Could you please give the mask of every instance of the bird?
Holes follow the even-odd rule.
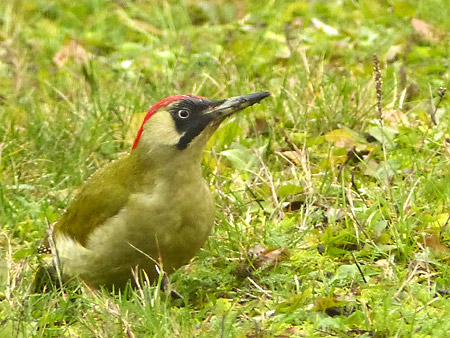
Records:
[[[61,216],[53,225],[46,239],[38,249],[39,253],[52,253],[47,261],[63,282],[75,279],[81,280],[90,288],[124,289],[128,283],[136,285],[136,271],[145,273],[149,281],[157,280],[161,272],[170,273],[189,262],[206,242],[212,230],[215,218],[215,205],[212,193],[202,174],[201,156],[207,142],[225,118],[268,97],[271,92],[258,92],[219,100],[214,100],[191,94],[170,96],[153,105],[146,114],[129,153],[99,169],[85,182]]]

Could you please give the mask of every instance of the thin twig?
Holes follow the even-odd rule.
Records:
[[[444,225],[441,228],[440,235],[441,237],[444,232],[445,232],[448,225],[450,221],[450,215],[449,215]]]
[[[63,283],[61,267],[61,263],[59,255],[54,239],[54,224],[50,224],[48,223],[48,219],[46,219],[47,225],[47,229],[46,229],[48,237],[48,242],[51,250],[52,258],[52,262],[55,268],[59,285],[62,291],[63,289]],[[62,294],[64,299],[66,299],[66,296],[64,292]]]
[[[357,185],[356,186],[355,179],[355,171],[356,170],[352,169],[351,174],[351,181],[352,187],[353,187],[355,191],[363,202],[367,208],[369,207],[367,202],[360,192]]]
[[[376,244],[371,238],[366,231],[363,226],[358,220],[355,213],[355,208],[352,195],[351,183],[349,183],[345,190],[346,196],[346,202],[348,203],[350,214],[350,216],[354,223],[355,231],[355,235],[359,245],[359,231],[361,231],[364,236],[365,236],[367,241],[375,248],[378,248]]]
[[[436,114],[439,107],[445,95],[447,89],[443,87],[439,87],[438,92],[439,100],[430,116],[431,117],[431,121],[427,129],[426,129],[419,146],[418,153],[421,153],[425,144],[425,142],[428,136],[430,130],[433,124],[437,126],[438,122],[436,118]],[[433,97],[432,99],[431,97],[431,103],[432,101]]]
[[[439,124],[436,118],[436,114],[439,107],[444,98],[447,88],[441,87],[440,87],[437,92],[439,97],[439,99],[434,109],[431,114],[431,122],[435,125]]]
[[[363,280],[366,285],[367,283],[367,282],[364,275],[362,270],[353,253],[351,253],[351,255],[353,258],[356,266],[361,275]]]
[[[269,298],[272,298],[272,295],[265,290],[252,279],[249,277],[247,277],[247,278],[253,286],[254,286],[265,295]]]
[[[399,288],[395,293],[393,297],[395,299],[397,298],[404,289],[409,282],[414,278],[419,267],[419,264],[415,264],[414,268],[409,274],[405,280]]]
[[[420,307],[416,309],[415,313],[417,314],[418,313],[435,302],[441,300],[441,298],[439,297],[435,297],[437,298],[434,298],[425,305]]]
[[[263,212],[265,212],[265,210],[263,206],[260,201],[255,194],[250,188],[247,184],[245,186],[247,191],[250,193],[254,200],[256,202]]]

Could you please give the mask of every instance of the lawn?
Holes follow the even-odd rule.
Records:
[[[450,102],[445,88],[450,88],[450,8],[448,0],[332,0],[328,1],[172,0],[78,0],[2,0],[0,10],[0,337],[240,337],[244,338],[295,337],[448,337],[450,330]],[[147,108],[168,95],[191,93],[217,99],[268,90],[273,96],[226,121],[210,140],[203,156],[204,174],[216,198],[216,223],[212,236],[191,263],[171,275],[172,285],[185,299],[174,301],[156,286],[145,286],[114,295],[104,290],[92,292],[80,283],[41,294],[32,290],[33,277],[43,258],[35,251],[45,236],[47,226],[58,218],[83,182],[100,167],[128,153]]]

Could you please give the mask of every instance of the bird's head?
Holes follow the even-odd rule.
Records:
[[[268,92],[260,92],[216,101],[203,97],[192,95],[177,95],[166,98],[160,101],[150,108],[139,130],[131,150],[143,152],[149,154],[156,152],[160,153],[161,151],[167,154],[172,154],[175,152],[193,153],[200,154],[208,140],[219,125],[226,117],[234,113],[261,101],[271,94]]]

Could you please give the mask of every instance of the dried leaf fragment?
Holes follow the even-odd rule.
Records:
[[[73,59],[74,63],[84,63],[88,61],[89,55],[81,44],[75,40],[70,40],[54,55],[53,62],[59,67],[64,66],[69,59]]]
[[[275,249],[268,249],[264,245],[258,244],[248,250],[248,254],[252,261],[254,268],[258,269],[260,268],[269,269],[275,266],[275,264],[282,260],[283,258],[288,252],[287,248],[283,247]]]
[[[438,42],[440,37],[442,34],[440,31],[430,24],[422,20],[416,18],[412,18],[411,23],[414,30],[417,35],[418,36],[422,39],[429,42]]]

